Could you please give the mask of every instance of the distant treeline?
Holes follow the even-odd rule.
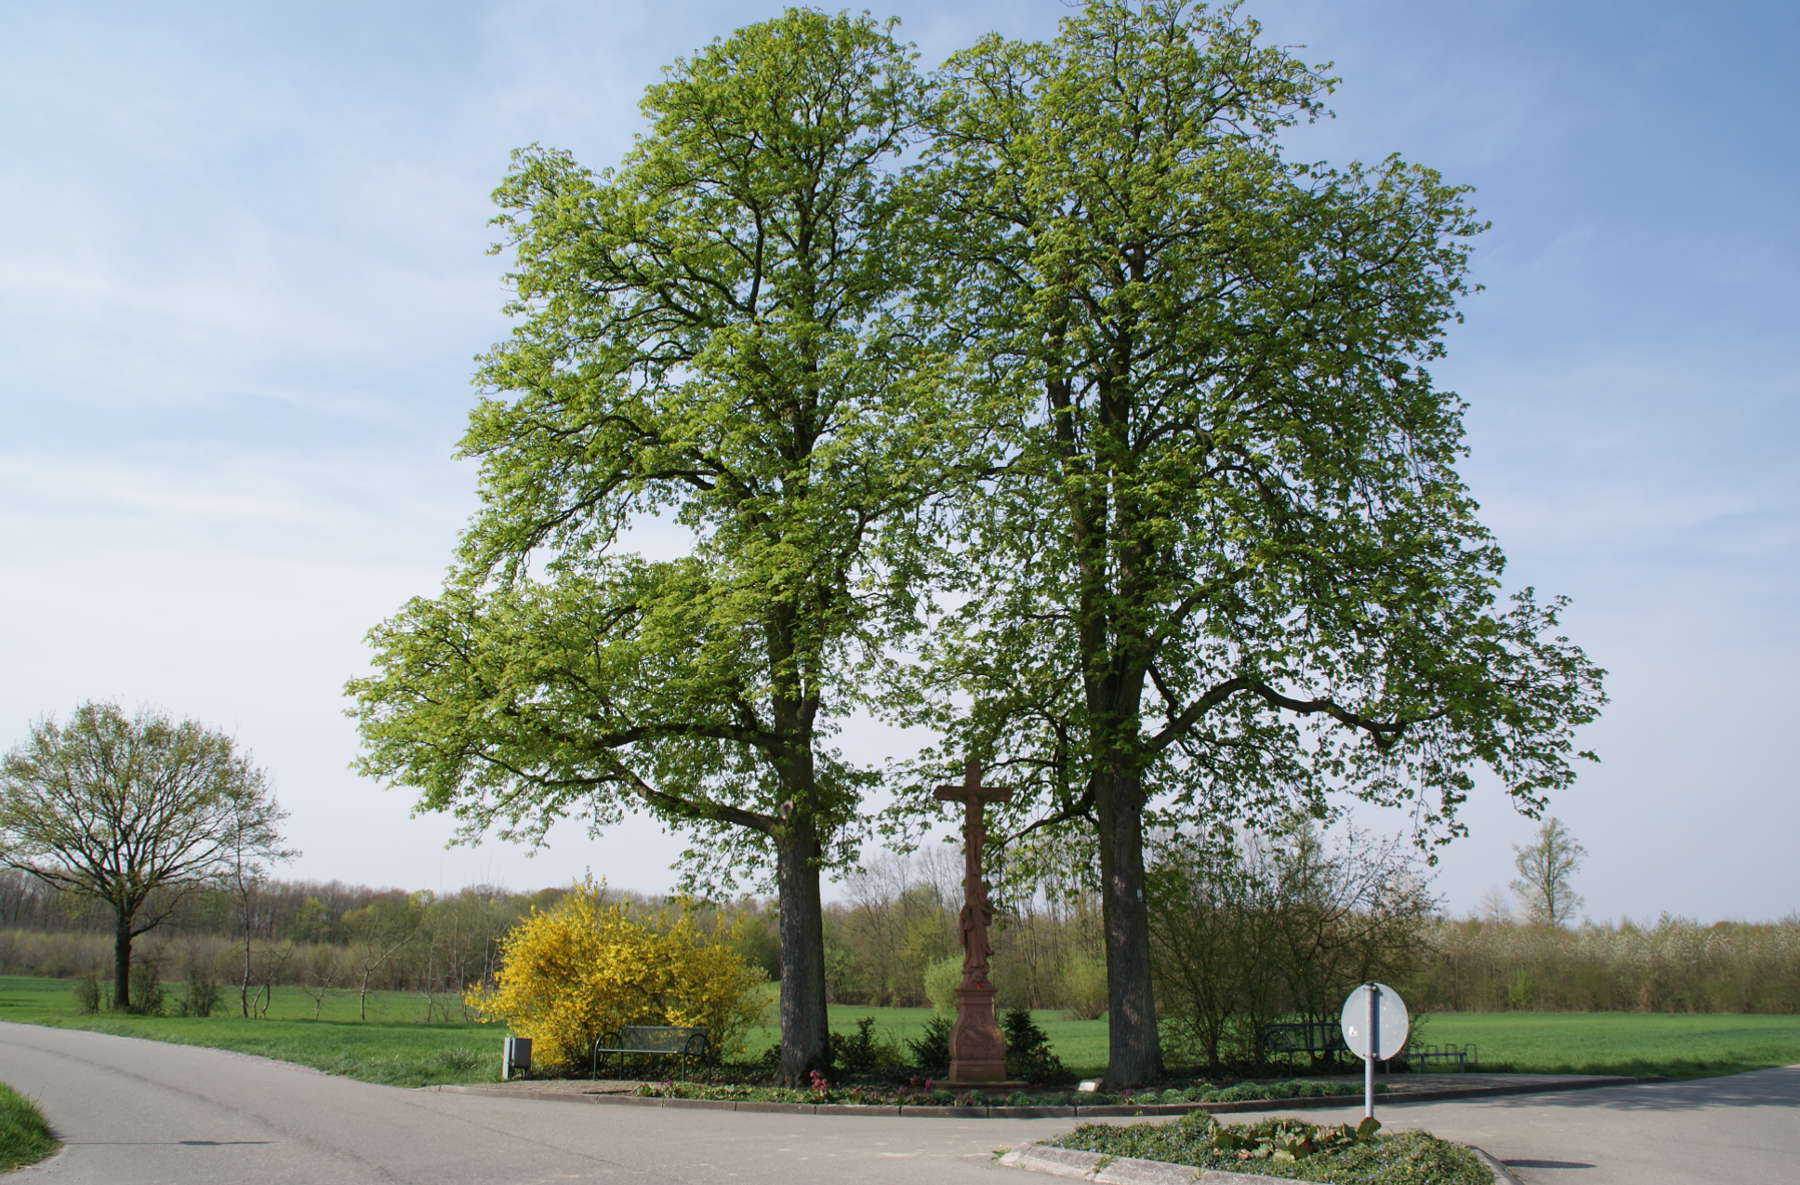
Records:
[[[479,885],[448,895],[309,881],[269,881],[247,898],[222,890],[195,891],[173,905],[167,920],[140,940],[141,959],[156,963],[163,980],[183,980],[198,966],[226,985],[231,1008],[254,1008],[255,992],[281,987],[403,990],[421,994],[421,1017],[459,1012],[461,990],[493,975],[500,936],[532,909],[559,901],[567,888],[519,892]],[[1382,967],[1417,1011],[1588,1011],[1800,1013],[1800,914],[1774,923],[1705,923],[1669,917],[1645,926],[1624,922],[1555,930],[1511,921],[1425,918]],[[909,860],[878,858],[847,880],[846,899],[826,906],[827,988],[834,1003],[904,1006],[928,1005],[959,963],[960,862],[930,854]],[[1066,892],[1001,906],[992,972],[1002,1005],[1064,1010],[1081,1017],[1098,1016],[1106,1004],[1098,903],[1090,895]],[[111,956],[110,917],[16,872],[0,872],[0,973],[77,977],[105,971]],[[744,957],[774,976],[777,969],[774,903],[747,897],[704,907],[713,923],[733,927]],[[614,891],[610,896],[660,911],[667,900]],[[1247,928],[1267,933],[1293,921],[1251,917]],[[1310,942],[1330,943],[1331,931],[1315,924]],[[1346,916],[1341,925],[1357,930],[1362,919]]]
[[[1413,990],[1436,1011],[1620,1011],[1683,1013],[1800,1013],[1800,913],[1772,923],[1721,922],[1709,924],[1666,915],[1651,926],[1622,922],[1556,929],[1507,921],[1438,921],[1427,931],[1428,957],[1423,962]]]

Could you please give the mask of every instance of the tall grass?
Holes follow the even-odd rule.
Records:
[[[4,1084],[0,1084],[0,1173],[45,1159],[59,1146],[42,1115],[30,1100]]]

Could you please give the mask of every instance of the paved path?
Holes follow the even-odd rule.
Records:
[[[521,1185],[552,1182],[784,1185],[849,1182],[855,1185],[1008,1185],[1041,1180],[992,1164],[995,1147],[1049,1137],[1072,1126],[1071,1120],[949,1120],[798,1116],[625,1107],[509,1099],[373,1086],[247,1055],[69,1030],[0,1024],[0,1078],[36,1100],[66,1148],[59,1156],[7,1178],[7,1185],[388,1185]]]
[[[1717,1078],[1527,1095],[1510,1095],[1465,1102],[1377,1105],[1377,1115],[1389,1129],[1424,1129],[1443,1137],[1482,1146],[1528,1185],[1800,1185],[1800,1065]],[[1361,1114],[1361,1107],[1308,1112],[1316,1122],[1352,1121]]]
[[[995,1166],[995,1148],[1053,1136],[1071,1128],[1072,1120],[956,1120],[760,1114],[590,1105],[378,1087],[246,1055],[76,1031],[0,1024],[0,1078],[36,1099],[67,1148],[61,1155],[11,1177],[6,1185],[277,1185],[411,1183],[426,1185],[506,1185],[562,1181],[762,1185],[850,1182],[854,1185],[1021,1185],[1050,1180]],[[1383,1105],[1379,1113],[1390,1127],[1422,1127],[1485,1147],[1533,1185],[1800,1185],[1800,1066],[1720,1079],[1433,1104]],[[1356,1115],[1357,1109],[1307,1112],[1322,1122]]]

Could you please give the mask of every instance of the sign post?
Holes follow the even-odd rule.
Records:
[[[1374,1117],[1374,1067],[1376,1060],[1385,1061],[1398,1054],[1404,1047],[1409,1031],[1408,1013],[1398,993],[1384,984],[1371,982],[1361,985],[1350,993],[1342,1008],[1340,1022],[1346,1047],[1365,1060],[1365,1117]]]

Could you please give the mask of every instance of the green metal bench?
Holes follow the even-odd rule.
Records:
[[[1466,1072],[1469,1062],[1478,1061],[1476,1045],[1470,1044],[1463,1047],[1428,1045],[1415,1049],[1411,1047],[1394,1059],[1417,1071],[1424,1071],[1435,1065],[1453,1066],[1457,1072]]]
[[[1330,1022],[1301,1022],[1264,1025],[1260,1035],[1265,1054],[1283,1054],[1306,1053],[1314,1056],[1347,1052],[1339,1024]]]
[[[624,1071],[626,1057],[631,1055],[678,1057],[685,1072],[689,1060],[704,1060],[707,1053],[707,1037],[704,1029],[697,1027],[675,1026],[628,1025],[600,1037],[595,1043],[590,1078],[596,1078],[601,1054],[618,1055],[620,1074]]]

